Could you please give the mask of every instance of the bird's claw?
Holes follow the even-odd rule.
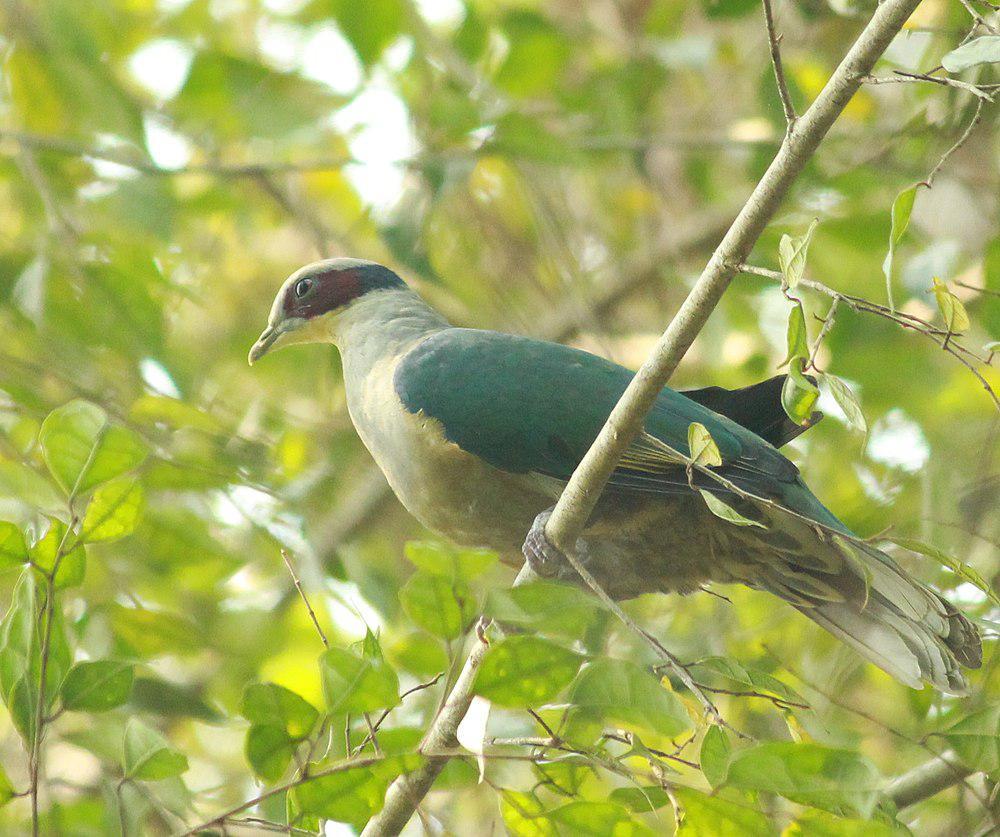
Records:
[[[537,515],[528,533],[523,546],[523,554],[528,565],[538,576],[545,578],[552,578],[558,575],[569,563],[565,556],[549,539],[545,531],[546,525],[551,515],[551,510],[546,510]]]

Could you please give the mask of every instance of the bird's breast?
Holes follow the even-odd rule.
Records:
[[[424,525],[462,545],[486,547],[511,556],[519,556],[523,539],[535,516],[554,502],[533,477],[501,471],[449,441],[440,422],[422,412],[411,413],[396,394],[393,378],[402,355],[375,362],[361,380],[347,380],[349,409],[357,431],[402,504]]]

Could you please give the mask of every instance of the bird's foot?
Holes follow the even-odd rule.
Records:
[[[553,578],[564,574],[567,568],[572,568],[564,553],[550,541],[545,530],[553,509],[549,509],[537,515],[527,535],[522,550],[526,561],[530,568],[539,576],[545,578]]]

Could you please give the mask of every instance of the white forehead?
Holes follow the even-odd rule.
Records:
[[[341,270],[371,266],[377,263],[368,260],[344,257],[336,257],[317,261],[306,265],[294,272],[286,281],[286,286],[305,276],[310,276],[332,270]]]

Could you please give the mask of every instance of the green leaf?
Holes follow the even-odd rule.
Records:
[[[964,763],[978,770],[990,772],[1000,769],[1000,705],[995,704],[971,714],[939,734],[947,740]]]
[[[151,712],[163,717],[181,717],[192,718],[211,723],[222,721],[225,717],[201,696],[201,687],[197,685],[180,685],[158,677],[137,677],[134,681],[130,701],[130,705],[141,711]]]
[[[579,708],[595,714],[608,721],[670,737],[691,728],[691,721],[682,703],[673,692],[669,691],[647,670],[631,662],[610,658],[598,658],[586,664],[570,688],[569,702]]]
[[[604,837],[609,834],[618,837],[628,837],[642,835],[652,837],[653,833],[647,827],[632,819],[628,810],[612,802],[573,801],[550,811],[548,815],[551,820],[565,827],[572,835],[592,835],[592,837]]]
[[[584,635],[599,620],[603,619],[606,614],[598,600],[575,586],[546,580],[539,580],[509,589],[491,590],[487,597],[484,612],[501,624],[513,626],[527,630],[541,630],[547,633],[578,638]]]
[[[835,401],[845,414],[848,426],[866,434],[868,427],[867,422],[856,394],[843,380],[826,372],[822,377]]]
[[[715,789],[724,783],[728,769],[728,765],[733,749],[727,735],[722,727],[714,724],[707,729],[702,742],[699,759],[702,771],[711,786]]]
[[[401,0],[381,0],[377,3],[360,4],[351,0],[333,0],[332,9],[338,27],[354,48],[363,64],[368,66],[377,61],[383,51],[402,30],[406,22],[405,7]],[[329,14],[329,3],[317,3],[324,10],[324,17]]]
[[[894,199],[891,210],[891,227],[888,252],[883,264],[883,271],[886,281],[887,296],[890,308],[895,310],[892,288],[893,265],[896,248],[905,233],[909,223],[917,191],[916,184],[901,191]]]
[[[320,714],[310,703],[291,690],[273,683],[249,684],[244,691],[240,707],[240,714],[255,725],[278,727],[284,731],[289,738],[296,741],[305,738],[310,733]]]
[[[796,358],[808,358],[809,354],[808,335],[802,302],[796,299],[789,313],[786,333],[787,355],[781,365],[791,362]]]
[[[31,468],[18,462],[3,460],[0,464],[0,495],[12,497],[47,514],[57,514],[65,512],[66,504],[58,489],[53,485],[49,479],[39,474]]]
[[[941,65],[950,73],[957,73],[974,66],[983,64],[1000,62],[1000,35],[985,35],[972,40],[947,53],[941,60]]]
[[[658,810],[670,804],[670,799],[663,787],[655,786],[635,787],[627,786],[613,789],[608,797],[610,801],[623,805],[633,812],[640,813],[647,813]]]
[[[814,219],[804,235],[799,237],[791,237],[786,234],[782,235],[779,244],[779,262],[785,285],[790,288],[796,287],[804,273],[808,251],[811,239],[818,224],[818,219]]]
[[[109,423],[107,415],[102,409],[86,401],[76,400],[55,410],[46,417],[39,432],[39,438],[46,464],[67,495],[74,496],[133,469],[143,461],[147,453],[145,446],[135,434],[121,427]]]
[[[0,686],[5,694],[9,693],[18,677],[26,672],[37,685],[41,669],[41,635],[42,611],[44,599],[38,588],[33,570],[25,567],[15,585],[10,607],[4,617],[2,625],[2,650],[0,654]],[[52,613],[46,683],[47,703],[51,704],[71,663],[71,657],[61,607],[55,606]]]
[[[709,467],[721,466],[723,463],[720,451],[711,434],[705,426],[698,422],[691,422],[688,427],[688,447],[693,464]]]
[[[811,811],[799,817],[783,831],[782,837],[911,837],[915,833],[900,824],[894,825],[876,820],[835,817],[827,812]]]
[[[79,585],[84,580],[86,569],[86,554],[85,547],[75,539],[72,533],[68,534],[65,524],[57,520],[51,520],[49,529],[43,538],[30,548],[31,559],[38,568],[50,575],[55,570],[54,581],[56,589],[63,589]]]
[[[935,547],[911,538],[886,538],[891,542],[903,548],[933,559],[949,569],[965,581],[971,583],[987,596],[995,605],[1000,606],[1000,598],[985,578],[970,566]]]
[[[969,317],[963,304],[953,292],[949,289],[948,285],[935,276],[933,280],[932,290],[934,294],[947,331],[951,333],[959,334],[968,330],[971,324]]]
[[[503,63],[497,72],[496,84],[508,92],[518,96],[531,96],[550,92],[558,80],[572,52],[572,45],[562,32],[537,13],[532,11],[512,11],[504,17],[503,28],[509,47]]]
[[[707,17],[711,19],[722,18],[736,18],[744,16],[756,10],[757,4],[749,0],[700,0]]]
[[[735,752],[731,758],[725,784],[748,790],[778,794],[794,802],[841,814],[865,817],[870,816],[878,799],[882,783],[877,770],[868,760],[856,752],[831,748],[811,743],[769,742]]]
[[[374,813],[381,809],[387,787],[394,778],[402,773],[414,770],[422,764],[422,757],[411,754],[388,757],[369,766],[347,768],[327,775],[320,775],[298,786],[294,791],[298,806],[305,813],[354,825],[360,829]]]
[[[323,685],[329,712],[333,714],[369,712],[378,709],[393,707],[399,703],[399,686],[397,674],[384,659],[359,655],[347,649],[331,647],[320,657],[320,667]]]
[[[172,115],[185,127],[227,139],[248,139],[254,137],[278,139],[314,123],[317,113],[326,111],[337,101],[323,85],[289,72],[280,72],[249,58],[209,48],[199,52],[193,60],[184,85],[170,105]],[[369,7],[358,7],[360,17],[367,16]]]
[[[0,521],[0,569],[22,565],[28,561],[28,551],[21,528],[10,522]]]
[[[35,739],[37,728],[37,712],[39,700],[38,678],[35,672],[28,672],[17,678],[12,689],[7,696],[7,705],[14,727],[22,737],[29,750]]]
[[[677,837],[765,837],[778,834],[778,829],[746,799],[740,804],[716,795],[707,795],[691,788],[677,786],[675,790],[675,796],[685,812],[685,818],[677,832]]]
[[[750,690],[772,695],[782,700],[803,705],[805,700],[793,689],[769,673],[747,666],[728,657],[714,656],[699,660],[695,667],[699,678],[709,672],[721,675],[737,684]]]
[[[134,666],[130,663],[110,660],[79,662],[69,670],[62,686],[61,695],[63,707],[68,710],[97,712],[109,710],[125,703],[129,698],[133,683]]]
[[[801,425],[807,424],[812,417],[815,404],[819,397],[819,389],[803,372],[805,358],[800,356],[792,358],[787,377],[783,384],[781,395],[782,405],[786,413],[792,420]]]
[[[496,553],[486,550],[460,549],[444,544],[426,541],[410,541],[405,546],[405,557],[419,569],[427,573],[459,581],[468,581],[483,574],[497,563],[498,559]]]
[[[522,635],[507,637],[491,645],[477,674],[474,691],[493,702],[505,706],[516,707],[535,706],[552,700],[574,679],[582,661],[582,656],[541,638]]]
[[[5,770],[0,765],[0,806],[6,805],[12,799],[16,796],[15,790]]]
[[[507,832],[514,837],[559,837],[560,832],[555,823],[547,816],[546,808],[534,794],[526,793],[503,789],[500,793],[500,809]]]
[[[85,512],[80,536],[81,540],[89,542],[117,540],[134,532],[142,513],[144,500],[143,488],[136,480],[124,478],[107,483],[96,490]]]
[[[157,732],[135,718],[130,718],[125,727],[123,751],[123,761],[124,777],[128,779],[147,780],[155,780],[178,776],[188,769],[187,758],[181,753],[170,747],[167,741]]]
[[[413,622],[428,632],[445,639],[456,639],[464,633],[467,627],[477,614],[476,602],[465,583],[458,581],[453,582],[440,576],[418,571],[409,580],[400,592],[399,597],[404,610]]]
[[[284,728],[278,726],[253,724],[248,730],[245,742],[244,752],[247,760],[256,775],[269,782],[277,781],[284,773],[294,755],[296,744],[289,736]]]
[[[31,668],[35,670],[40,654],[40,638],[38,634],[38,609],[37,594],[34,573],[26,568],[19,577],[14,587],[11,603],[2,621],[2,644],[0,652],[0,690],[4,699],[9,696],[19,678]]]
[[[762,523],[753,520],[744,516],[738,512],[727,503],[706,489],[699,489],[699,492],[705,501],[710,511],[716,516],[730,523],[740,526],[756,526],[760,528],[766,528]]]

